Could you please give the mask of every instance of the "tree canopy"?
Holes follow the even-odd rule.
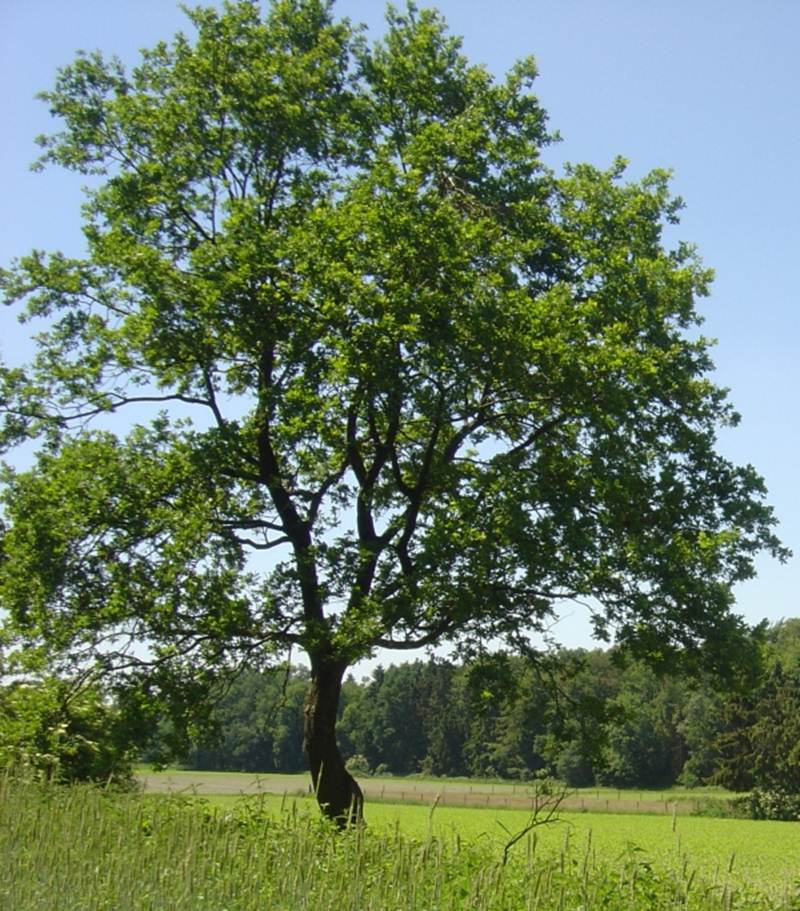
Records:
[[[710,343],[695,330],[711,277],[689,245],[663,242],[680,209],[663,170],[626,183],[622,159],[605,170],[578,164],[556,174],[540,157],[553,138],[534,92],[534,61],[521,61],[501,80],[466,59],[435,10],[388,10],[386,33],[372,43],[322,0],[277,0],[265,11],[247,1],[188,11],[193,33],[144,51],[134,70],[98,53],[78,55],[43,96],[62,128],[42,141],[42,163],[92,177],[83,212],[85,258],[33,252],[1,274],[5,299],[41,328],[33,363],[0,374],[3,446],[40,441],[32,468],[4,471],[0,594],[6,637],[57,669],[97,666],[140,711],[180,692],[194,705],[214,681],[244,664],[259,666],[299,647],[310,657],[312,681],[306,708],[306,746],[321,799],[339,816],[354,794],[334,746],[335,709],[345,668],[379,647],[405,649],[450,642],[478,648],[496,638],[524,648],[566,599],[586,601],[597,632],[657,661],[679,651],[716,663],[742,623],[732,611],[732,585],[751,576],[756,553],[783,555],[761,477],[718,454],[715,434],[738,418],[711,376]]]

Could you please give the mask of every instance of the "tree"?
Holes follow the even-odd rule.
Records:
[[[679,780],[682,784],[691,787],[708,783],[714,778],[720,758],[718,739],[724,732],[724,710],[722,698],[709,687],[701,685],[693,690],[685,699],[679,731],[685,743],[688,756],[682,768]]]
[[[183,759],[190,768],[255,772],[298,772],[305,768],[302,746],[302,710],[304,695],[308,687],[308,675],[302,669],[292,670],[282,668],[276,673],[246,671],[237,676],[214,711],[218,729],[213,736],[195,743]]]
[[[773,626],[764,630],[764,634],[767,642],[765,659],[770,666],[780,663],[784,669],[791,671],[800,665],[800,618],[790,618],[781,620]]]
[[[338,729],[340,745],[345,755],[362,757],[368,768],[403,775],[422,771],[432,775],[463,774],[463,741],[469,713],[467,704],[455,681],[456,669],[448,662],[418,661],[376,668],[371,679],[360,686],[351,679],[343,687],[344,707]]]
[[[637,663],[626,668],[620,691],[613,703],[617,710],[607,725],[607,744],[606,767],[600,776],[603,781],[617,787],[639,787],[655,789],[672,786],[682,768],[685,760],[684,747],[678,731],[678,718],[683,696],[679,682],[673,679],[660,679],[645,664]]]
[[[466,60],[436,11],[389,11],[385,36],[371,45],[323,0],[275,0],[263,17],[255,1],[188,12],[195,35],[156,45],[131,72],[98,53],[79,55],[43,97],[63,128],[43,141],[43,160],[92,177],[83,214],[87,253],[80,260],[34,251],[2,274],[5,298],[44,325],[32,364],[2,372],[3,443],[42,442],[31,469],[4,472],[1,597],[9,635],[53,666],[96,666],[127,704],[147,713],[163,699],[184,719],[232,668],[270,664],[292,647],[306,651],[312,668],[304,722],[305,747],[319,802],[337,819],[360,809],[361,794],[338,754],[334,722],[346,668],[378,647],[404,650],[450,641],[474,650],[497,638],[523,648],[565,599],[589,600],[596,631],[658,661],[680,651],[719,665],[743,623],[732,612],[731,585],[752,575],[757,551],[783,556],[760,477],[715,452],[715,432],[737,417],[710,377],[709,343],[693,332],[710,277],[688,245],[665,248],[661,235],[680,210],[663,170],[626,184],[622,160],[606,171],[579,164],[558,175],[541,163],[541,151],[552,141],[533,89],[535,64],[523,60],[501,81]]]
[[[425,699],[425,723],[427,750],[422,763],[422,772],[436,776],[463,776],[466,772],[464,746],[468,730],[470,713],[466,673],[448,662],[431,662],[427,664],[424,679],[426,688]]]
[[[622,685],[623,671],[616,661],[614,652],[596,649],[591,651],[578,650],[561,652],[556,667],[556,680],[548,688],[552,694],[547,707],[546,733],[537,738],[536,748],[549,767],[553,775],[571,787],[585,787],[596,783],[596,778],[608,756],[607,741],[612,724],[621,714],[618,699]]]
[[[425,668],[422,662],[409,663],[378,670],[368,688],[368,698],[372,704],[365,714],[370,721],[370,729],[364,743],[359,744],[358,752],[363,754],[369,761],[372,768],[384,763],[392,773],[402,775],[418,772],[427,749],[427,740],[425,735],[421,683]]]
[[[749,790],[753,788],[795,796],[800,795],[800,668],[795,667],[786,672],[779,661],[767,672],[758,689],[749,694],[730,699],[723,708],[723,717],[726,724],[717,741],[720,754],[715,781],[734,790]],[[795,800],[793,818],[797,818],[797,801]]]

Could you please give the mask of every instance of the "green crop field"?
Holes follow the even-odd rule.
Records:
[[[681,817],[676,820],[652,815],[615,814],[579,814],[566,812],[555,823],[535,829],[538,849],[546,853],[559,851],[566,842],[581,852],[590,850],[604,863],[615,863],[618,859],[636,853],[642,862],[650,862],[664,869],[686,864],[706,879],[719,882],[730,869],[736,881],[747,882],[769,891],[784,892],[795,879],[800,883],[800,824],[696,817]],[[498,848],[529,823],[530,814],[517,810],[483,810],[437,807],[432,816],[433,831],[438,834],[457,833],[461,838],[474,841],[482,839]],[[430,811],[419,807],[383,805],[370,807],[371,826],[390,826],[398,824],[404,833],[422,835],[426,830],[431,816]]]
[[[800,824],[685,815],[673,810],[695,806],[709,799],[721,800],[730,795],[719,789],[702,791],[630,792],[591,789],[572,794],[571,806],[582,801],[592,810],[560,812],[557,821],[537,828],[511,850],[512,856],[526,858],[531,849],[544,858],[558,855],[566,849],[572,856],[588,856],[608,868],[631,862],[663,871],[678,871],[713,888],[724,888],[726,883],[755,888],[781,902],[800,888]],[[387,778],[366,780],[366,792],[385,799],[375,799],[365,808],[369,829],[382,836],[398,831],[410,839],[423,839],[431,835],[446,844],[457,840],[463,844],[480,845],[488,858],[502,858],[504,846],[531,821],[530,809],[506,809],[507,798],[530,801],[531,788],[506,783]],[[286,813],[314,818],[317,810],[312,798],[298,796],[308,792],[307,776],[257,776],[216,773],[168,772],[148,779],[149,784],[205,795],[211,803],[231,812],[244,795],[260,793],[259,804],[274,814]],[[441,802],[441,795],[453,799],[476,797],[480,806],[456,806]],[[636,805],[656,811],[620,812],[620,808]],[[390,802],[403,793],[406,803]]]
[[[684,869],[707,882],[721,884],[728,881],[748,885],[779,898],[800,888],[800,824],[778,822],[698,817],[673,817],[643,814],[563,812],[551,823],[536,827],[532,834],[535,850],[547,857],[566,849],[582,856],[588,851],[598,862],[612,866],[627,858],[665,870]],[[411,838],[424,838],[430,833],[446,843],[453,840],[484,846],[489,855],[500,858],[505,845],[531,822],[531,813],[520,810],[464,808],[376,803],[366,807],[368,827],[382,834],[398,831]],[[282,812],[310,816],[317,815],[313,798],[262,796],[259,804],[277,815]],[[211,803],[230,810],[242,799],[228,794],[209,798]],[[521,840],[512,850],[517,855],[528,853],[528,839]]]

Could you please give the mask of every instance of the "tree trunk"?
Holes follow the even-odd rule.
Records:
[[[327,659],[312,659],[312,681],[306,697],[304,711],[304,748],[308,757],[315,794],[324,813],[342,828],[363,819],[363,794],[358,784],[346,769],[337,745],[335,730],[343,675],[348,665]]]

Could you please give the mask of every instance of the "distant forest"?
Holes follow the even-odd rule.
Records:
[[[345,681],[338,732],[342,751],[355,774],[373,774],[494,777],[523,780],[547,774],[574,786],[604,785],[645,788],[720,784],[735,790],[762,788],[797,794],[800,790],[800,620],[788,620],[754,633],[752,654],[745,659],[738,679],[723,687],[716,679],[656,672],[643,662],[623,662],[615,650],[563,650],[538,661],[500,653],[460,665],[441,660],[418,661],[376,669],[368,679]],[[190,769],[260,772],[297,772],[307,768],[302,746],[302,710],[309,674],[301,667],[265,672],[245,672],[238,677],[217,707],[218,738],[212,743],[195,744],[183,760]]]

